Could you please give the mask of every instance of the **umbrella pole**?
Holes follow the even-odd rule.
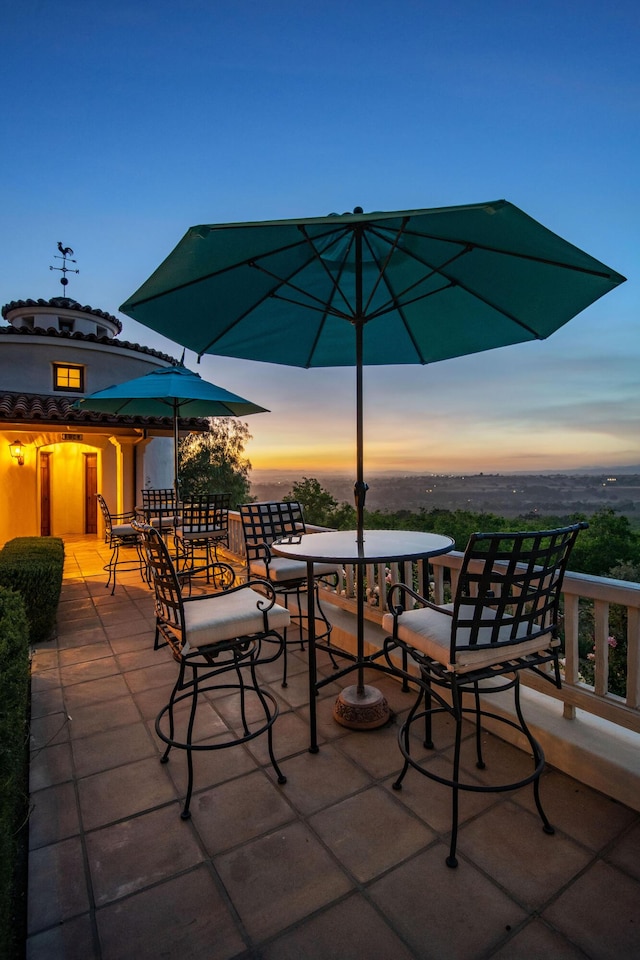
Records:
[[[364,446],[363,423],[363,326],[362,322],[357,322],[356,327],[356,446],[357,452],[356,475],[356,482],[354,486],[354,492],[357,520],[357,544],[361,550],[364,542],[364,508],[367,486],[364,481],[363,450]],[[365,568],[360,564],[357,573],[357,654],[358,658],[357,683],[357,696],[364,697],[364,668],[362,664],[364,653],[364,584]]]
[[[363,318],[362,247],[362,230],[357,228],[354,232],[355,254],[355,323],[356,345],[356,479],[354,489],[357,523],[357,543],[362,546],[364,538],[364,509],[367,487],[364,478],[363,454],[364,448],[363,417],[363,368],[364,364],[363,353],[364,322]]]
[[[178,405],[177,400],[174,400],[173,410],[174,432],[174,487],[176,507],[179,501],[179,435],[178,412]]]
[[[343,725],[358,728],[368,729],[380,726],[388,721],[389,709],[385,698],[377,688],[364,685],[364,619],[366,565],[359,562],[357,571],[357,686],[345,688],[339,696],[334,707],[334,718]],[[363,380],[363,343],[364,331],[362,277],[362,231],[355,229],[355,249],[356,317],[355,321],[356,349],[356,478],[354,488],[357,522],[357,542],[360,554],[364,554],[364,507],[368,486],[364,480]]]
[[[354,233],[355,247],[355,299],[356,319],[355,324],[356,342],[356,480],[354,491],[357,525],[357,544],[361,552],[364,541],[364,508],[367,486],[364,481],[363,380],[363,338],[364,332],[363,311],[362,264],[362,231],[356,228]],[[357,682],[357,697],[364,697],[364,669],[362,664],[364,653],[364,579],[365,569],[359,564],[357,584],[357,655],[358,659]]]
[[[173,405],[174,439],[174,507],[176,514],[173,519],[175,524],[177,521],[180,499],[179,492],[179,426],[178,417],[179,409],[178,400],[174,398]],[[174,540],[176,569],[179,565],[178,546],[178,540],[176,536],[176,529],[174,525]]]

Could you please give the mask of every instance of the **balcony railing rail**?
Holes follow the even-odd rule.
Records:
[[[523,683],[563,703],[564,717],[572,719],[578,709],[640,734],[640,584],[636,583],[567,572],[563,585],[564,682],[560,690],[528,671],[524,672]],[[462,553],[456,551],[429,560],[429,568],[425,569],[426,561],[367,565],[364,572],[366,588],[365,618],[372,623],[380,623],[387,608],[387,592],[390,584],[398,580],[415,584],[422,590],[425,583],[430,583],[430,597],[437,603],[446,602],[445,590],[450,584],[454,591],[462,560]],[[618,604],[626,613],[626,638],[627,644],[625,696],[620,696],[609,691],[610,608]],[[588,605],[592,605],[594,682],[591,686],[581,677],[579,643],[580,612]],[[342,582],[335,590],[329,590],[326,600],[356,614],[356,567],[346,565]],[[229,511],[229,551],[241,560],[245,554],[239,514]],[[317,532],[324,528],[308,526],[309,532]]]

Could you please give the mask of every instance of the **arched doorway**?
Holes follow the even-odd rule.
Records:
[[[98,533],[97,501],[99,466],[98,449],[75,441],[50,443],[39,451],[40,461],[39,477],[40,495],[40,531],[43,536],[62,536],[72,534],[92,535]]]

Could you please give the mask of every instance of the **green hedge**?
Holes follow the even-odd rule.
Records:
[[[24,601],[20,594],[0,586],[0,957],[19,957],[24,935],[24,879],[26,875],[26,852],[25,840],[27,835],[26,814],[28,802],[27,787],[27,713],[29,678],[29,631]]]
[[[64,559],[64,545],[62,539],[51,537],[20,537],[9,541],[0,552],[0,585],[17,591],[22,595],[29,624],[29,639],[31,643],[41,642],[51,638],[55,626],[56,614],[61,590]]]

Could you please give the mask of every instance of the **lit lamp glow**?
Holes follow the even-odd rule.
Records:
[[[19,466],[24,466],[24,449],[23,445],[21,441],[15,441],[9,444],[10,453],[12,458],[16,459]]]

